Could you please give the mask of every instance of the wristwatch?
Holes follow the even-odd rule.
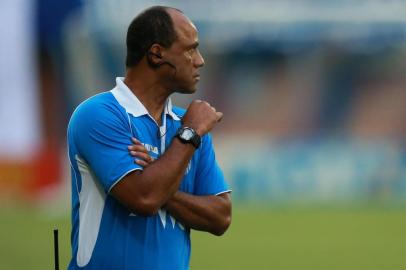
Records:
[[[180,139],[181,142],[186,144],[189,143],[193,145],[196,149],[199,148],[199,147],[201,143],[201,138],[196,132],[193,128],[187,127],[181,127],[177,130],[176,137]]]

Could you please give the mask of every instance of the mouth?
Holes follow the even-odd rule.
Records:
[[[193,76],[194,79],[198,81],[200,80],[200,76],[201,75],[197,74]]]

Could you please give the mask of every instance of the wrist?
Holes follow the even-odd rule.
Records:
[[[186,123],[182,123],[182,126],[180,127],[188,127],[193,129],[199,136],[203,136],[205,134],[205,130],[204,129],[199,127],[196,125]]]
[[[184,144],[189,144],[193,145],[196,149],[198,149],[201,143],[201,137],[199,133],[194,129],[191,127],[184,125],[186,126],[181,126],[178,130],[176,134],[176,137]]]
[[[196,133],[197,134],[201,137],[205,134],[204,130],[203,129],[195,128],[192,127]]]

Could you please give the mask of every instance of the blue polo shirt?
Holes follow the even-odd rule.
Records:
[[[159,210],[156,215],[149,217],[139,216],[125,207],[108,193],[124,176],[133,171],[142,169],[129,154],[127,146],[131,144],[131,136],[139,139],[148,150],[151,157],[159,158],[170,144],[181,124],[180,120],[184,113],[184,109],[173,107],[170,99],[167,100],[162,117],[162,126],[159,126],[139,100],[123,82],[123,78],[116,78],[117,85],[113,90],[96,95],[81,103],[71,117],[68,128],[68,143],[72,182],[72,258],[68,269],[90,269],[173,270],[189,269],[190,249],[190,231],[163,209]],[[178,190],[197,195],[217,195],[229,191],[222,172],[216,161],[210,134],[203,136],[200,148],[196,150],[186,170]]]

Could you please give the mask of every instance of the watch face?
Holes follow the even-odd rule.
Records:
[[[193,136],[194,135],[193,131],[192,131],[189,129],[184,129],[181,135],[182,138],[186,140],[190,140]]]

